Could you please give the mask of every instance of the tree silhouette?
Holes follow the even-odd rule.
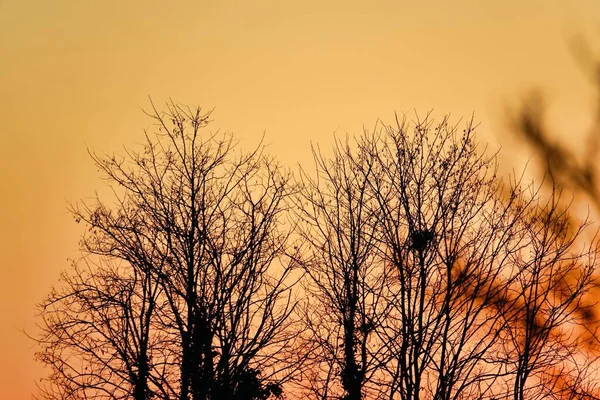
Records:
[[[428,116],[411,125],[405,119],[385,128],[386,140],[372,147],[372,157],[378,158],[380,167],[379,178],[371,181],[380,211],[381,251],[385,265],[395,271],[394,287],[390,314],[380,334],[389,347],[392,360],[387,367],[390,375],[387,385],[390,397],[397,396],[404,399],[437,398],[443,399],[482,398],[491,393],[502,367],[490,359],[505,324],[498,317],[502,311],[493,304],[496,299],[505,297],[504,266],[497,254],[513,252],[517,246],[512,239],[518,237],[518,213],[512,213],[513,201],[504,202],[497,196],[502,186],[495,173],[494,156],[478,150],[474,137],[474,124],[469,120],[462,133],[445,118],[438,123]],[[510,189],[515,195],[518,187]]]
[[[40,397],[51,399],[107,398],[116,399],[132,398],[137,399],[151,398],[153,392],[158,391],[164,386],[159,382],[167,376],[150,373],[150,364],[156,371],[165,366],[159,364],[160,343],[163,337],[151,324],[160,290],[156,282],[148,275],[142,275],[133,270],[125,269],[115,263],[105,262],[101,266],[92,265],[85,259],[76,265],[73,272],[62,276],[62,289],[53,291],[42,305],[43,335],[39,340],[43,349],[37,353],[38,359],[51,367],[52,373],[47,379],[51,384],[42,389]]]
[[[309,340],[313,345],[313,376],[308,381],[309,394],[316,398],[342,398],[348,400],[358,400],[373,392],[372,378],[381,368],[382,344],[373,340],[373,331],[387,314],[384,298],[387,288],[387,272],[377,263],[376,212],[374,199],[369,188],[369,180],[373,178],[371,173],[375,160],[362,153],[354,154],[347,142],[336,141],[332,158],[325,158],[317,148],[313,149],[317,176],[302,172],[303,189],[300,193],[296,210],[299,222],[298,229],[305,246],[302,264],[308,278],[305,282],[306,303],[305,312],[307,330],[310,334]]]
[[[286,255],[289,229],[285,228],[286,199],[293,191],[286,172],[264,153],[262,146],[249,153],[235,152],[236,144],[230,135],[211,134],[201,138],[201,132],[209,122],[210,113],[170,103],[164,113],[154,108],[149,115],[156,123],[158,131],[154,136],[147,135],[141,152],[126,150],[125,157],[93,155],[95,162],[113,188],[115,196],[111,203],[99,199],[93,204],[78,204],[72,210],[75,218],[90,227],[82,241],[82,248],[87,257],[97,258],[100,268],[64,275],[65,289],[52,294],[42,306],[43,330],[38,358],[51,368],[49,397],[84,398],[245,399],[264,399],[281,394],[281,386],[295,370],[288,350],[294,338],[291,316],[294,309],[292,265]],[[105,278],[102,272],[106,266],[116,263],[121,267]]]
[[[472,119],[461,129],[446,117],[437,122],[430,115],[413,121],[397,118],[394,126],[377,123],[375,131],[335,141],[331,156],[313,146],[315,172],[301,168],[299,181],[264,152],[262,144],[250,152],[238,151],[232,135],[206,132],[210,114],[169,102],[166,112],[151,108],[156,134],[146,134],[140,151],[126,149],[124,156],[91,155],[115,194],[110,198],[78,203],[71,208],[74,218],[88,227],[81,241],[83,255],[41,305],[37,358],[51,370],[38,395],[47,399],[268,399],[272,398],[446,400],[479,399],[598,398],[597,360],[590,348],[595,342],[593,301],[587,296],[596,286],[598,240],[587,235],[589,220],[574,221],[559,186],[536,185],[514,174],[505,182],[497,174],[496,155],[477,143]]]
[[[600,63],[585,41],[577,40],[572,47],[576,59],[595,92],[596,102],[590,127],[585,138],[570,132],[557,132],[549,122],[547,100],[540,90],[534,90],[527,94],[523,101],[510,111],[508,117],[512,133],[533,152],[544,176],[545,189],[552,193],[561,192],[569,195],[558,198],[539,214],[554,226],[553,234],[557,236],[569,235],[568,239],[561,240],[568,246],[580,246],[581,237],[574,238],[570,236],[582,225],[590,222],[584,213],[567,212],[574,204],[576,208],[586,207],[596,218],[600,209],[600,193],[598,183],[598,144],[600,129],[600,113],[598,91],[600,87]],[[568,308],[560,303],[554,304],[543,312],[549,315],[562,305],[561,318],[573,317],[581,322],[583,329],[577,330],[569,339],[571,346],[560,349],[562,359],[587,360],[587,364],[577,366],[578,375],[590,375],[595,374],[598,366],[591,362],[597,358],[599,348],[597,333],[600,322],[596,305],[598,273],[588,264],[566,262],[561,267],[566,275],[564,280],[572,284],[567,294],[579,289],[575,283],[584,276],[596,283],[593,288],[587,288]],[[582,398],[597,390],[595,384],[584,389],[573,387],[580,381],[577,376],[573,377],[563,366],[557,365],[553,374],[542,383],[552,386],[555,393],[564,390],[578,393],[578,398]],[[546,281],[544,290],[534,294],[529,292],[535,307],[527,309],[528,314],[542,312],[539,301],[548,302],[545,296],[557,296],[562,299],[570,299],[564,293],[564,282]],[[557,134],[566,137],[576,136],[586,144],[582,150],[576,151],[566,142],[559,140]],[[539,349],[539,358],[548,359],[550,353],[558,353],[558,349]],[[529,335],[529,339],[539,342],[537,337],[546,331],[528,327],[532,333],[540,331],[537,335]],[[574,348],[579,350],[576,355],[572,355]]]
[[[307,273],[307,329],[316,348],[314,373],[305,386],[314,398],[396,398],[403,399],[524,398],[524,394],[549,395],[559,389],[549,381],[559,369],[563,377],[573,373],[579,389],[591,382],[577,349],[582,341],[564,333],[582,323],[583,297],[593,286],[592,272],[596,265],[594,244],[578,250],[574,245],[588,224],[584,222],[574,230],[564,234],[567,213],[557,208],[559,194],[546,203],[538,186],[523,183],[521,178],[505,185],[496,173],[495,154],[488,155],[475,142],[473,122],[469,121],[462,133],[445,118],[438,124],[429,116],[413,123],[399,119],[394,127],[382,125],[373,133],[366,132],[352,141],[336,141],[331,158],[314,151],[317,170],[313,178],[304,172],[302,196],[298,203],[299,225],[305,245],[303,265]],[[562,385],[562,393],[574,393],[574,386]]]

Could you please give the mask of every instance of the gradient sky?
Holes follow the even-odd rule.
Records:
[[[0,0],[0,269],[0,399],[28,400],[42,371],[33,361],[32,343],[20,330],[35,333],[35,308],[77,252],[80,229],[66,211],[67,203],[91,195],[102,186],[85,148],[111,152],[140,140],[143,130],[151,125],[140,109],[149,107],[148,94],[160,105],[168,99],[215,109],[213,127],[232,131],[246,143],[254,144],[264,131],[272,152],[289,165],[308,160],[310,141],[329,145],[334,131],[351,133],[373,125],[378,116],[390,122],[395,112],[434,110],[434,115],[450,113],[456,118],[474,116],[481,122],[480,137],[505,147],[504,160],[514,160],[502,112],[531,88],[540,85],[553,100],[555,130],[576,136],[585,126],[592,107],[592,92],[573,58],[569,43],[577,35],[586,35],[596,47],[600,40],[600,1],[525,0],[357,1],[229,1],[37,0]]]

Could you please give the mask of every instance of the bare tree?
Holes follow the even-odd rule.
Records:
[[[385,126],[385,139],[371,149],[371,157],[378,159],[379,170],[378,178],[371,180],[373,194],[377,200],[379,213],[380,245],[385,267],[394,270],[392,306],[379,333],[394,359],[386,365],[390,377],[380,384],[388,386],[388,398],[416,399],[425,398],[443,399],[484,398],[491,394],[494,383],[503,373],[502,365],[492,362],[489,356],[494,349],[504,325],[498,317],[501,311],[492,305],[506,295],[504,255],[518,248],[518,214],[509,213],[513,201],[504,202],[500,196],[502,185],[495,172],[494,156],[479,150],[473,136],[475,128],[471,120],[462,133],[445,118],[438,124],[428,116],[412,125],[405,120],[397,120],[396,126]]]
[[[591,224],[587,219],[575,226],[569,212],[562,204],[560,191],[553,190],[548,200],[530,203],[526,213],[521,216],[523,249],[510,255],[515,277],[509,284],[509,297],[505,299],[502,317],[507,323],[505,342],[506,363],[512,374],[512,398],[520,400],[552,397],[557,398],[594,398],[598,388],[594,378],[597,368],[594,364],[596,356],[589,352],[590,345],[594,346],[594,333],[584,331],[595,306],[587,301],[586,297],[595,286],[594,275],[597,264],[598,249],[596,239],[589,244],[582,243],[583,231]],[[539,196],[539,192],[532,195]]]
[[[154,136],[147,135],[141,152],[126,150],[125,157],[93,155],[95,162],[114,189],[115,203],[111,205],[98,199],[94,205],[83,204],[72,209],[76,217],[86,222],[90,230],[83,240],[83,250],[88,254],[113,261],[122,261],[126,276],[138,274],[152,284],[151,311],[146,311],[148,322],[160,338],[159,352],[153,353],[144,373],[155,381],[158,388],[139,398],[220,399],[264,399],[282,394],[282,385],[294,371],[286,351],[295,337],[290,316],[294,309],[292,265],[285,255],[289,229],[285,228],[286,199],[293,189],[288,183],[289,176],[273,159],[263,153],[262,145],[250,153],[237,152],[231,134],[200,135],[207,124],[210,113],[169,103],[165,113],[154,108],[150,115],[159,130]],[[112,374],[105,374],[95,387],[88,387],[86,382],[76,382],[85,399],[93,392],[105,391],[104,398],[115,398],[104,385],[121,385]],[[55,309],[42,311],[46,321],[64,314],[68,303],[58,302]],[[51,328],[46,342],[61,343],[64,329]],[[60,365],[46,357],[50,347],[40,350],[40,359],[56,370]],[[107,341],[121,343],[126,339],[119,330],[107,334]],[[102,330],[111,322],[90,320],[84,315],[83,320]],[[128,354],[116,354],[119,363],[131,362]],[[84,368],[92,368],[84,357],[72,361],[82,363]],[[123,311],[129,319],[139,316],[128,311]],[[67,287],[65,295],[80,293]],[[93,346],[93,338],[83,335]],[[63,385],[51,377],[52,384]]]
[[[598,330],[600,322],[597,306],[598,288],[598,275],[594,268],[595,262],[568,262],[570,255],[578,253],[583,258],[595,258],[594,250],[582,243],[581,227],[592,224],[589,213],[596,219],[600,210],[600,193],[598,183],[598,150],[600,127],[600,111],[598,97],[600,86],[599,59],[584,40],[573,41],[572,49],[585,77],[589,79],[596,98],[590,127],[585,138],[573,132],[557,132],[550,123],[546,98],[540,90],[533,91],[526,96],[524,101],[509,112],[510,127],[520,142],[526,144],[534,153],[545,177],[544,183],[548,192],[567,193],[561,197],[552,195],[551,200],[534,215],[537,220],[550,225],[544,240],[537,240],[535,249],[538,253],[543,249],[547,254],[540,256],[536,265],[530,260],[523,265],[526,277],[521,280],[524,300],[528,301],[522,319],[520,353],[527,360],[521,360],[519,382],[523,382],[523,376],[538,375],[534,380],[544,389],[540,396],[549,392],[560,393],[565,398],[567,393],[574,398],[599,397],[598,387],[592,378],[598,369]],[[570,144],[560,140],[560,137],[578,137],[586,145],[580,150],[575,150]],[[556,263],[552,262],[552,256],[561,252],[567,260]],[[588,214],[568,211],[574,207],[578,209],[587,208]],[[567,341],[568,346],[557,347]],[[529,365],[535,360],[536,367]]]
[[[557,381],[552,387],[549,380],[560,366],[562,377],[573,376],[561,383],[562,393],[574,393],[590,383],[583,374],[583,363],[564,360],[576,358],[578,341],[560,335],[579,322],[572,315],[583,310],[583,296],[592,287],[591,272],[596,266],[594,244],[579,252],[574,247],[587,223],[570,232],[568,236],[558,234],[559,225],[566,223],[555,202],[544,203],[539,187],[516,178],[505,184],[496,173],[495,153],[490,155],[475,142],[473,121],[468,121],[462,133],[445,118],[438,124],[429,116],[413,123],[398,119],[395,126],[384,126],[372,133],[366,132],[354,141],[336,142],[331,159],[315,151],[317,177],[304,176],[304,192],[299,208],[301,233],[308,249],[303,264],[307,272],[308,331],[316,346],[314,373],[308,381],[315,398],[376,398],[425,399],[508,398],[520,393],[550,393],[558,388]],[[530,380],[532,371],[545,372]],[[565,382],[579,382],[576,387]]]
[[[91,155],[115,194],[109,201],[98,198],[72,206],[74,217],[88,228],[81,241],[83,256],[42,304],[38,357],[51,371],[41,388],[41,399],[265,399],[283,396],[286,382],[294,382],[290,396],[320,399],[516,399],[551,397],[565,399],[597,398],[596,359],[592,358],[596,319],[588,292],[596,287],[597,239],[584,244],[588,220],[575,224],[559,187],[547,192],[514,176],[506,183],[497,175],[496,156],[477,145],[472,119],[462,131],[445,117],[437,124],[430,115],[412,122],[397,118],[394,127],[381,124],[354,139],[336,140],[331,157],[314,148],[315,174],[302,170],[299,183],[259,146],[251,152],[241,152],[230,134],[204,133],[211,114],[169,102],[166,112],[151,108],[156,134],[146,134],[140,151],[126,150],[124,156]],[[297,294],[304,295],[298,308]]]
[[[308,278],[305,285],[306,301],[306,323],[313,347],[314,374],[308,380],[311,394],[316,398],[326,399],[333,398],[356,400],[373,397],[376,391],[371,378],[381,369],[382,344],[374,340],[373,332],[380,323],[380,317],[387,315],[385,299],[387,280],[386,273],[377,261],[376,240],[376,227],[377,213],[369,185],[375,160],[362,152],[354,153],[347,140],[343,142],[336,140],[331,159],[323,156],[318,148],[312,148],[317,175],[303,172],[303,187],[297,209],[300,233],[306,246],[303,263]]]
[[[153,329],[151,323],[160,289],[150,275],[141,275],[135,270],[126,270],[117,264],[106,261],[100,266],[90,265],[88,259],[83,259],[74,269],[73,273],[62,275],[62,288],[53,291],[45,302],[41,305],[43,318],[42,335],[38,340],[42,348],[37,354],[38,359],[51,367],[52,372],[47,381],[47,385],[42,386],[40,396],[49,399],[64,399],[101,398],[120,399],[133,398],[138,400],[156,397],[167,398],[163,380],[165,376],[160,373],[161,333]],[[150,366],[154,361],[153,370],[151,374]]]

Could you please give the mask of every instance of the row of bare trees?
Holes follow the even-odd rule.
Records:
[[[506,183],[498,176],[495,156],[477,145],[472,121],[459,128],[447,119],[399,120],[352,139],[336,140],[331,155],[314,147],[315,169],[301,169],[299,180],[264,152],[262,144],[250,152],[239,151],[231,135],[204,133],[211,114],[170,103],[165,113],[153,108],[157,132],[146,139],[140,151],[127,150],[124,156],[92,156],[114,191],[113,199],[76,204],[71,211],[88,228],[81,242],[83,255],[41,305],[37,358],[51,370],[40,386],[40,399],[258,399],[279,398],[344,399],[581,399],[598,397],[594,304],[585,295],[594,288],[598,249],[595,237],[584,233],[590,222],[574,224],[560,190],[548,191],[514,176]]]

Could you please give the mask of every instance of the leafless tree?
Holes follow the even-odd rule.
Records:
[[[496,156],[477,146],[473,122],[469,120],[462,132],[446,118],[437,123],[429,116],[411,123],[403,119],[347,142],[337,141],[330,159],[315,151],[317,170],[315,178],[304,175],[304,191],[299,208],[301,233],[308,249],[303,263],[309,278],[307,289],[308,331],[316,346],[314,374],[307,380],[315,398],[372,398],[429,399],[508,398],[518,393],[517,386],[529,393],[551,393],[549,366],[540,356],[556,361],[567,356],[574,360],[579,342],[560,335],[579,322],[572,316],[583,311],[583,296],[592,287],[591,272],[596,266],[594,244],[579,252],[573,247],[587,223],[565,235],[556,234],[564,216],[552,201],[545,204],[538,185],[524,183],[522,177],[505,183],[497,174]],[[560,366],[562,378],[572,374],[571,395],[588,384],[582,363],[554,362],[554,373]],[[522,331],[525,322],[544,324],[544,333],[526,340],[538,350],[536,358],[523,348]],[[545,373],[530,380],[531,369]],[[573,275],[575,269],[585,273]]]
[[[548,200],[531,203],[520,222],[523,226],[522,239],[526,246],[522,250],[511,255],[511,262],[515,270],[515,279],[510,282],[507,306],[501,317],[509,321],[506,339],[507,364],[514,375],[512,381],[514,400],[546,398],[551,396],[555,398],[593,398],[594,384],[590,379],[594,358],[587,352],[592,338],[582,332],[592,310],[592,306],[586,303],[585,298],[589,291],[594,288],[594,274],[597,263],[598,250],[594,243],[586,245],[580,242],[585,228],[590,224],[587,220],[574,227],[568,210],[561,206],[560,191],[553,191]]]
[[[554,250],[547,249],[549,256],[542,256],[542,260],[551,259],[552,253],[562,253],[568,258],[568,253],[579,251],[582,257],[594,258],[591,249],[583,245],[581,235],[572,235],[580,231],[581,227],[593,223],[589,216],[597,220],[600,209],[600,196],[598,177],[598,147],[600,135],[600,104],[598,95],[600,87],[599,60],[585,40],[576,40],[571,47],[585,77],[589,80],[596,97],[590,126],[586,136],[573,132],[557,132],[549,119],[547,99],[539,89],[528,94],[523,102],[509,112],[510,131],[537,156],[537,160],[545,177],[546,190],[552,193],[561,192],[563,197],[555,197],[534,217],[549,224],[554,231],[549,233]],[[535,267],[530,260],[526,269],[529,274],[522,284],[530,291],[526,294],[530,304],[527,310],[529,321],[537,321],[530,327],[520,325],[528,331],[527,341],[522,340],[521,349],[529,354],[539,351],[540,367],[536,369],[536,373],[550,375],[533,379],[566,398],[566,393],[577,394],[576,398],[593,398],[599,395],[597,383],[582,378],[594,376],[598,369],[597,360],[600,350],[597,336],[600,320],[597,307],[598,289],[598,274],[589,263],[561,262],[560,273],[566,276],[561,280],[556,264],[540,261]],[[547,342],[550,330],[554,338],[557,333],[553,326],[558,320],[562,322],[565,318],[570,329],[561,333],[561,341],[567,341],[570,345],[559,350],[554,341]],[[577,150],[560,138],[576,138],[586,144],[581,150]],[[533,272],[543,275],[553,273],[553,279],[541,279],[543,283],[531,282]],[[538,239],[536,251],[548,246],[548,240],[542,243]],[[557,359],[570,360],[568,367],[557,363]],[[523,374],[529,369],[524,363],[521,368]],[[578,294],[574,300],[564,293]],[[568,212],[573,207],[580,212]],[[537,318],[543,321],[542,329],[538,326],[540,322]],[[568,368],[575,368],[575,376]],[[544,364],[554,366],[544,369]]]
[[[307,275],[305,290],[306,296],[305,319],[310,341],[314,344],[313,357],[313,375],[307,379],[311,396],[321,399],[338,398],[354,400],[373,397],[376,391],[371,378],[380,370],[383,345],[374,339],[373,333],[383,316],[387,315],[384,299],[387,288],[386,272],[377,261],[376,240],[376,228],[377,212],[369,184],[376,160],[350,148],[349,139],[344,142],[336,140],[332,157],[325,157],[318,148],[312,148],[317,174],[302,172],[303,189],[299,198],[297,210],[299,231],[306,247],[302,264]]]
[[[38,359],[51,367],[51,374],[41,388],[40,398],[65,399],[99,398],[121,399],[132,398],[139,400],[153,397],[166,398],[163,379],[165,375],[160,373],[161,347],[162,334],[153,328],[152,320],[160,290],[158,284],[148,275],[141,275],[135,270],[125,270],[122,266],[108,261],[99,266],[91,265],[85,258],[75,266],[71,274],[63,274],[61,289],[53,290],[42,306],[42,336],[38,339],[42,348],[37,354]]]
[[[375,131],[335,142],[330,157],[314,147],[315,173],[302,169],[299,183],[259,146],[251,152],[238,151],[231,134],[205,133],[211,114],[169,102],[165,113],[153,108],[150,114],[158,132],[146,135],[140,151],[126,150],[124,156],[91,155],[113,191],[112,198],[82,202],[72,207],[74,218],[88,227],[81,241],[83,255],[42,304],[37,358],[51,369],[39,396],[48,399],[265,399],[285,396],[321,399],[424,399],[447,400],[478,399],[597,398],[595,315],[589,292],[596,287],[597,239],[583,234],[590,222],[575,223],[556,183],[549,192],[514,175],[506,183],[497,174],[496,155],[478,145],[472,119],[461,130],[446,117],[437,123],[430,115],[415,121],[397,118],[393,127],[378,122]]]
[[[390,377],[380,384],[388,387],[388,398],[416,399],[425,398],[443,399],[484,398],[492,393],[493,384],[505,373],[502,364],[492,362],[490,356],[505,325],[498,317],[501,311],[492,305],[504,296],[507,289],[503,255],[518,249],[518,214],[511,213],[512,201],[505,202],[499,195],[504,187],[496,174],[495,157],[478,148],[474,136],[474,125],[470,120],[462,133],[445,118],[438,124],[429,116],[412,124],[405,119],[396,121],[396,126],[385,126],[385,139],[371,148],[371,157],[377,158],[379,167],[378,178],[370,181],[379,212],[380,248],[384,258],[384,267],[394,270],[392,306],[378,333],[394,358],[386,366]]]
[[[296,304],[291,291],[295,281],[292,262],[286,256],[289,225],[285,221],[287,209],[286,197],[294,190],[288,183],[289,176],[260,146],[250,153],[238,152],[232,135],[215,133],[201,135],[209,120],[210,113],[169,102],[166,113],[153,108],[149,116],[155,121],[158,132],[154,135],[147,134],[141,151],[126,150],[125,156],[92,156],[114,191],[114,204],[99,199],[93,204],[81,204],[73,208],[74,216],[88,225],[89,231],[81,242],[84,252],[101,260],[120,261],[124,271],[117,280],[127,281],[131,275],[141,276],[141,282],[149,282],[148,305],[132,312],[124,305],[120,319],[138,328],[137,319],[143,317],[147,336],[161,338],[142,373],[154,382],[140,398],[219,399],[264,399],[282,394],[282,385],[295,371],[287,351],[295,337],[291,315]],[[60,357],[48,358],[53,343],[71,347],[76,343],[63,343],[62,339],[76,318],[102,332],[110,328],[106,341],[122,344],[128,338],[108,320],[91,319],[85,314],[69,314],[69,302],[56,301],[50,296],[55,308],[41,311],[45,321],[52,321],[59,316],[66,318],[60,328],[49,324],[39,357],[55,371],[60,369]],[[91,388],[84,379],[74,382],[82,398],[118,398],[107,388],[114,384],[126,392],[111,371],[93,369],[103,377]],[[96,344],[83,328],[81,352],[86,353]],[[61,299],[85,294],[68,284]],[[131,362],[129,354],[119,353],[113,355],[121,365]],[[93,368],[85,357],[75,357],[72,362],[81,364],[83,368]],[[102,282],[85,279],[100,291],[108,290]],[[102,314],[111,302],[96,306]],[[53,376],[49,379],[53,385],[63,386]],[[130,381],[131,391],[142,391]],[[95,279],[97,272],[90,270],[90,276]]]

